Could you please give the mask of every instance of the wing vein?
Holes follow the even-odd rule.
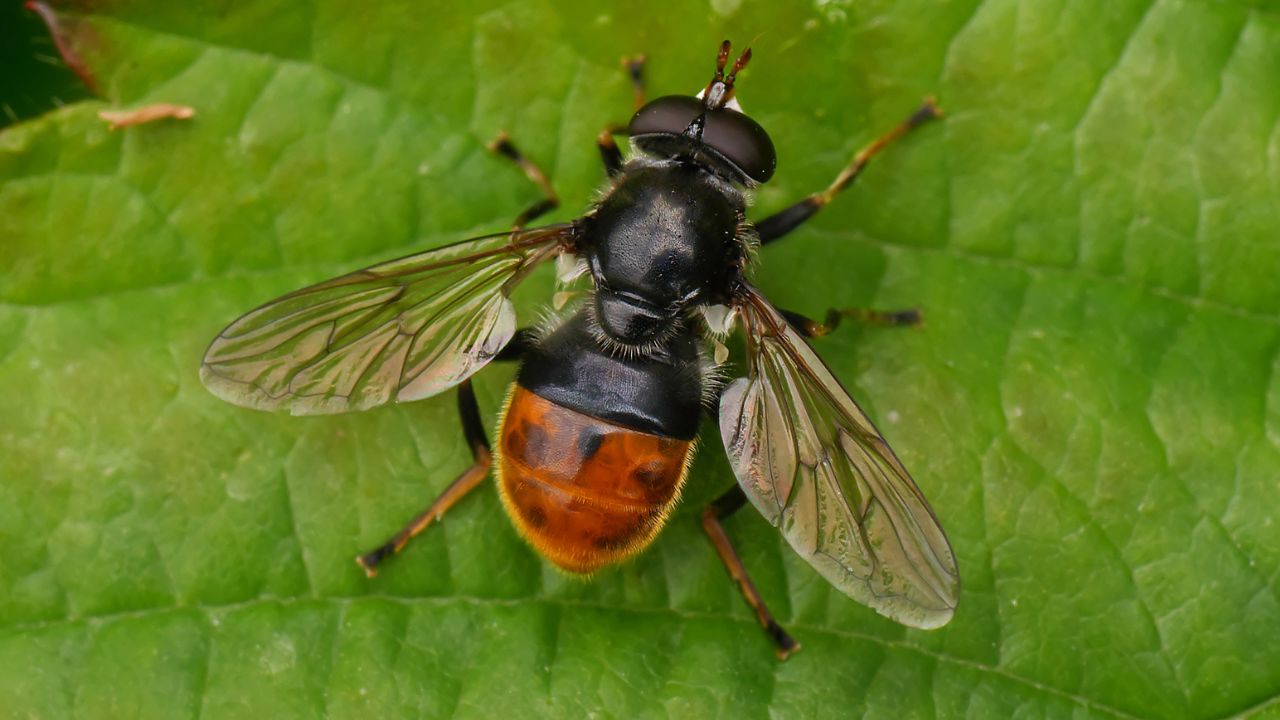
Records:
[[[237,404],[264,410],[287,409],[296,414],[319,414],[363,410],[395,400],[404,401],[428,397],[455,385],[487,364],[515,333],[515,311],[506,293],[537,264],[572,246],[575,226],[570,224],[484,236],[387,262],[286,294],[247,313],[216,336],[205,355],[201,371],[202,382],[216,395]]]
[[[950,619],[958,599],[959,581],[954,556],[943,531],[922,494],[874,426],[807,343],[759,293],[749,286],[736,308],[747,333],[748,375],[732,383],[721,396],[721,435],[735,473],[746,495],[781,531],[794,550],[840,590],[894,620],[922,628],[938,627]]]

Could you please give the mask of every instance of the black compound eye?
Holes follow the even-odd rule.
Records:
[[[747,115],[728,108],[722,108],[708,112],[703,141],[722,154],[755,181],[763,183],[772,177],[776,166],[776,156],[773,143],[763,128]]]
[[[632,137],[654,134],[682,134],[692,121],[705,111],[701,101],[693,97],[672,95],[659,98],[648,103],[638,110],[630,122],[629,133]]]
[[[687,96],[666,96],[655,100],[642,107],[632,119],[629,132],[632,138],[640,140],[642,147],[648,145],[659,151],[672,145],[668,142],[644,142],[649,138],[663,137],[674,140],[671,136],[683,137],[692,122],[704,115],[701,139],[703,144],[713,150],[737,170],[753,181],[763,183],[771,178],[776,167],[776,155],[772,141],[762,127],[747,115],[728,108],[723,108],[707,111],[699,99]]]

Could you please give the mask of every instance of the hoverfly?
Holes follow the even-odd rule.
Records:
[[[722,43],[712,79],[697,96],[670,95],[645,103],[640,58],[628,63],[638,108],[626,129],[634,153],[625,161],[608,127],[597,140],[610,185],[588,213],[571,222],[532,228],[525,225],[559,203],[545,175],[502,134],[491,148],[511,159],[542,188],[545,198],[519,216],[514,229],[387,262],[284,295],[237,319],[214,339],[203,360],[200,378],[212,393],[239,406],[304,414],[342,413],[419,399],[456,387],[462,427],[475,462],[394,538],[356,559],[371,577],[382,561],[435,521],[495,469],[502,502],[520,534],[543,556],[568,573],[584,575],[634,556],[651,543],[681,495],[703,411],[718,411],[721,438],[739,484],[704,510],[701,524],[783,659],[798,646],[769,613],[720,524],[748,499],[834,587],[891,619],[918,628],[937,628],[952,618],[960,585],[953,551],[927,501],[874,426],[806,342],[850,316],[902,325],[917,321],[914,312],[831,311],[823,323],[773,306],[747,279],[756,247],[778,240],[827,205],[886,143],[940,114],[931,101],[859,153],[828,188],[754,224],[746,220],[747,193],[772,177],[777,162],[771,138],[737,103],[734,80],[752,56],[748,48],[725,73],[731,45]],[[587,297],[547,329],[518,328],[510,293],[534,268],[550,261],[589,280]],[[497,448],[491,450],[469,377],[493,360],[518,360],[521,368],[500,415]],[[717,339],[736,326],[745,331],[746,375],[726,384],[720,381],[724,350]]]

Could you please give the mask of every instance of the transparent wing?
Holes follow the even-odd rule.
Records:
[[[572,225],[559,225],[473,239],[377,265],[285,295],[246,314],[222,331],[209,346],[201,367],[201,380],[214,395],[238,405],[265,410],[286,408],[296,415],[337,413],[361,410],[394,401],[409,401],[431,396],[458,384],[489,362],[509,341],[516,330],[514,309],[508,298],[509,291],[533,266],[563,250]]]
[[[747,333],[748,375],[733,382],[723,394],[719,411],[722,439],[739,484],[758,510],[781,531],[795,551],[841,591],[898,622],[920,628],[936,628],[950,621],[958,599],[959,579],[955,558],[944,533],[927,502],[883,438],[807,343],[759,293],[752,288],[738,308]]]

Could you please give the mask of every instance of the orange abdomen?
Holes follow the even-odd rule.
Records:
[[[555,404],[517,385],[506,407],[500,428],[497,473],[501,497],[517,529],[539,552],[561,568],[576,573],[589,573],[605,565],[619,562],[642,550],[653,540],[679,496],[692,443],[629,429]]]

